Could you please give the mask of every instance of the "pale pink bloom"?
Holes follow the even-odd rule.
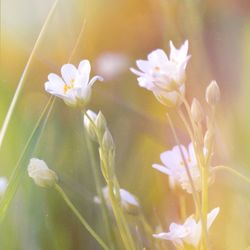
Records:
[[[181,224],[171,223],[169,228],[169,232],[163,232],[158,234],[154,234],[152,235],[156,238],[172,241],[175,246],[179,249],[184,249],[185,244],[195,246],[193,247],[197,248],[200,241],[201,240],[202,230],[201,220],[197,221],[195,220],[193,215],[189,217],[188,217],[184,223],[185,224]],[[207,229],[208,231],[217,216],[221,208],[217,207],[212,210],[207,216]]]
[[[177,105],[181,103],[180,94],[183,95],[185,91],[185,71],[187,63],[190,57],[187,53],[188,53],[188,41],[186,40],[180,49],[176,49],[170,40],[170,54],[169,59],[165,52],[161,49],[157,49],[152,52],[148,55],[147,60],[137,60],[136,63],[140,71],[136,70],[132,68],[131,71],[135,74],[139,76],[138,78],[139,86],[143,87],[153,92],[156,98],[163,104],[167,106],[173,106]]]
[[[102,80],[101,76],[95,76],[90,80],[90,74],[91,68],[90,64],[88,60],[82,60],[79,65],[77,69],[73,64],[67,64],[63,65],[61,69],[61,73],[62,77],[59,76],[51,72],[48,76],[48,80],[45,84],[45,90],[51,94],[63,99],[66,104],[73,107],[78,107],[83,108],[89,102],[91,95],[91,90],[92,86],[96,80]]]
[[[177,185],[189,193],[192,193],[192,188],[186,171],[181,152],[179,146],[174,146],[172,150],[167,151],[163,152],[160,156],[161,162],[162,160],[163,165],[153,164],[153,168],[154,168],[165,174],[169,176],[169,182],[171,188],[175,188]],[[195,187],[196,191],[201,191],[201,173],[197,161],[195,153],[193,144],[190,143],[187,150],[183,145],[180,146],[181,148],[191,176]],[[211,182],[212,178],[209,178],[209,182]]]

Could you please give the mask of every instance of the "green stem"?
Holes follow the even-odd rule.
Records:
[[[100,199],[101,202],[100,207],[101,207],[101,211],[104,223],[110,244],[112,249],[115,249],[114,242],[115,244],[115,238],[112,232],[112,227],[109,220],[108,215],[108,210],[105,199],[103,194],[102,189],[100,178],[100,177],[97,170],[97,163],[95,159],[93,148],[89,139],[85,132],[85,139],[87,146],[88,151],[90,155],[91,165],[93,167],[91,167],[95,181],[97,194]]]
[[[126,220],[123,213],[121,205],[118,203],[117,199],[114,194],[114,187],[112,183],[110,181],[108,184],[109,191],[109,195],[111,200],[111,203],[116,220],[124,245],[125,249],[130,250],[131,250],[135,249],[133,241],[128,228],[127,225]]]
[[[60,194],[63,199],[68,206],[79,220],[81,223],[92,236],[100,245],[103,249],[108,250],[109,250],[109,248],[99,236],[91,227],[87,222],[82,216],[77,209],[70,200],[61,187],[57,184],[55,186],[56,191]]]
[[[111,204],[114,214],[116,221],[125,249],[130,250],[136,249],[135,248],[134,242],[129,230],[123,211],[120,202],[119,194],[120,190],[119,185],[114,173],[113,166],[109,166],[110,163],[107,162],[100,157],[101,163],[101,169],[109,190],[109,194],[111,202]],[[100,134],[94,122],[91,118],[87,113],[86,111],[83,112],[89,120],[95,130],[98,140],[99,145],[101,149],[100,149],[102,152],[102,139]],[[114,191],[116,192],[116,196],[114,195]]]
[[[207,166],[202,166],[202,208],[203,222],[203,226],[202,243],[202,249],[207,249],[207,222],[208,204],[208,170]]]
[[[201,130],[197,125],[193,119],[192,117],[191,110],[189,104],[184,96],[180,94],[184,104],[187,113],[192,126],[194,138],[193,139],[195,143],[193,143],[194,148],[197,161],[201,172],[202,186],[202,196],[201,213],[202,233],[202,244],[201,246],[202,250],[208,249],[207,248],[207,222],[208,200],[208,166],[205,164],[206,162],[203,151],[203,142]]]
[[[179,148],[183,162],[184,162],[184,166],[189,180],[191,186],[192,194],[196,210],[201,216],[201,211],[199,203],[200,203],[199,198],[199,197],[195,188],[190,171],[189,170],[188,165],[181,146],[180,145],[179,139],[176,132],[172,121],[169,115],[170,114],[167,114],[168,122],[169,120],[170,127],[174,136],[176,142]]]

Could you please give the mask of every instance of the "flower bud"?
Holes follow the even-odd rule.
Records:
[[[206,95],[205,93],[206,100],[209,105],[213,106],[217,105],[218,101],[219,103],[220,97],[220,90],[218,85],[216,81],[213,80],[209,85],[206,90]]]
[[[192,102],[191,109],[191,114],[194,120],[194,121],[198,123],[202,121],[204,117],[204,113],[201,105],[199,101],[195,98],[194,98]]]
[[[99,133],[101,134],[99,135],[103,135],[107,128],[107,123],[105,118],[101,111],[100,110],[96,118],[95,123]]]
[[[114,149],[115,148],[115,144],[114,143],[113,138],[109,130],[107,128],[106,130],[103,137],[102,142],[102,146],[104,150],[108,152],[109,151]]]
[[[28,174],[34,181],[38,186],[43,187],[51,187],[55,185],[58,180],[57,174],[52,170],[48,168],[47,164],[42,160],[35,158],[31,158],[28,167]]]
[[[4,196],[2,195],[4,195],[8,185],[8,181],[6,177],[0,177],[0,198]]]
[[[211,148],[213,146],[214,138],[214,133],[209,130],[205,133],[204,140],[204,147],[207,149]]]
[[[91,139],[96,141],[97,139],[97,137],[95,129],[93,124],[94,123],[95,124],[96,124],[97,114],[91,110],[87,110],[88,118],[85,114],[84,117],[83,121],[87,132]],[[93,123],[92,123],[89,119],[89,116],[93,122]]]

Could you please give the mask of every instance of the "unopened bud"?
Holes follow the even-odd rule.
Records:
[[[212,81],[209,85],[206,90],[206,95],[205,93],[206,100],[209,105],[213,106],[217,105],[217,104],[220,100],[220,89],[216,81]]]
[[[107,123],[105,118],[101,111],[100,110],[96,118],[96,126],[100,135],[103,135],[107,128]]]
[[[105,151],[109,151],[114,149],[115,147],[114,143],[113,138],[109,130],[107,128],[106,130],[103,137],[102,142],[102,146]]]
[[[191,114],[194,120],[194,121],[198,123],[202,121],[204,117],[204,113],[201,105],[199,101],[195,98],[194,98],[192,102],[191,109]]]
[[[204,140],[204,147],[207,149],[211,148],[213,144],[214,140],[214,133],[209,130],[205,133]]]
[[[58,180],[57,174],[52,170],[48,168],[47,164],[42,160],[34,158],[31,158],[28,167],[28,174],[34,181],[38,186],[43,187],[51,187],[55,185]]]
[[[96,124],[97,114],[91,110],[87,110],[87,116],[85,113],[83,121],[84,123],[84,125],[88,134],[92,140],[97,140],[97,137],[96,132],[94,126],[95,122]],[[89,120],[91,119],[92,121]]]

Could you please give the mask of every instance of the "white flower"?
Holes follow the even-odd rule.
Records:
[[[96,63],[95,62],[96,68],[96,70],[98,74],[102,75],[105,79],[110,80],[111,80],[117,77],[127,69],[128,63],[128,57],[124,54],[117,53],[113,53],[109,52],[110,53],[104,53],[98,57]]]
[[[174,245],[178,248],[184,249],[183,248],[185,243],[186,244],[191,245],[195,247],[197,247],[199,243],[201,238],[202,230],[201,221],[196,222],[192,215],[185,220],[184,224],[181,224],[171,223],[169,228],[169,232],[165,233],[165,232],[157,234],[152,235],[156,238],[172,241]],[[218,206],[212,210],[207,216],[207,229],[208,231],[213,222],[217,216],[220,210]]]
[[[185,190],[189,193],[192,193],[192,190],[182,157],[179,146],[174,146],[172,150],[167,151],[163,152],[160,156],[161,160],[164,165],[153,164],[153,168],[154,168],[165,174],[169,175],[170,188],[174,188],[178,186]],[[189,143],[188,150],[182,145],[180,146],[184,155],[185,160],[188,166],[196,191],[201,191],[201,175],[199,167],[197,162],[195,153],[194,148],[192,143]],[[213,179],[210,177],[209,182]],[[209,168],[209,172],[211,172],[210,170]]]
[[[8,184],[8,179],[5,177],[0,177],[0,198],[3,197],[4,194],[7,188]]]
[[[136,197],[126,190],[121,188],[120,189],[120,195],[122,208],[127,212],[133,214],[137,212],[139,207],[140,207],[139,203]],[[106,201],[108,206],[111,208],[111,203],[108,186],[105,186],[102,190],[104,198]],[[94,198],[94,202],[98,204],[102,203],[101,202],[99,197],[95,196]]]
[[[180,95],[183,95],[185,91],[185,71],[187,63],[190,57],[187,53],[188,53],[188,41],[185,41],[183,45],[178,49],[176,49],[170,40],[170,55],[169,59],[165,52],[161,49],[155,50],[148,55],[148,60],[137,60],[136,63],[140,71],[134,69],[130,69],[133,73],[139,76],[138,78],[139,86],[143,87],[153,92],[156,98],[163,104],[167,106],[173,106],[181,104]]]
[[[96,80],[102,80],[101,76],[95,76],[89,81],[91,67],[88,60],[84,60],[79,63],[78,70],[73,64],[66,64],[62,66],[61,71],[62,78],[54,73],[50,73],[48,76],[48,80],[45,84],[45,90],[51,94],[63,99],[66,104],[73,107],[78,107],[82,108],[86,106],[90,99],[91,95],[91,90],[92,86]]]
[[[57,175],[53,170],[49,169],[46,163],[42,160],[34,158],[31,158],[28,167],[28,174],[34,181],[38,186],[43,187],[51,187],[56,183],[58,179]]]

